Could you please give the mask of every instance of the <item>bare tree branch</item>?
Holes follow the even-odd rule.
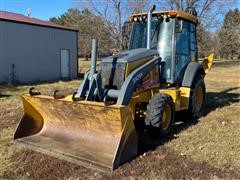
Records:
[[[77,4],[78,9],[87,9],[91,12],[97,16],[99,16],[104,22],[108,33],[113,43],[119,52],[123,47],[123,43],[122,30],[123,21],[128,19],[130,13],[131,13],[137,9],[140,10],[140,9],[144,9],[146,5],[149,0],[135,0],[131,1],[119,0],[108,0],[100,1],[101,5],[99,5],[99,1],[92,0],[88,0],[80,1]],[[134,6],[134,10],[129,7],[130,1]]]

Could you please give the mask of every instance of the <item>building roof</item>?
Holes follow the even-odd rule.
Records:
[[[197,17],[190,14],[186,12],[180,11],[164,11],[160,12],[153,12],[152,15],[154,16],[163,15],[165,14],[170,16],[171,17],[178,17],[192,22],[196,24],[198,23]],[[147,13],[141,13],[139,14],[134,14],[130,16],[130,21],[132,22],[134,17],[142,17],[147,16]]]
[[[38,19],[30,17],[20,14],[4,11],[0,11],[0,20],[10,21],[20,23],[34,25],[48,27],[60,29],[74,31],[79,31],[73,28],[67,27],[53,23],[49,21],[45,21]]]

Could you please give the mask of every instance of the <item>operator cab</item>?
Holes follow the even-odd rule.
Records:
[[[162,59],[163,65],[161,69],[161,81],[169,83],[181,83],[182,81],[185,70],[189,62],[196,61],[197,57],[197,49],[196,30],[197,18],[189,13],[176,11],[168,11],[164,12],[152,12],[151,30],[150,49],[157,49],[159,54]],[[130,20],[132,23],[132,30],[129,45],[129,50],[147,47],[147,14],[137,14],[131,16]]]

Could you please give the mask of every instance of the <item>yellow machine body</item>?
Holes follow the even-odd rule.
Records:
[[[95,168],[104,171],[112,171],[131,157],[137,156],[137,136],[134,124],[134,118],[137,111],[135,108],[138,103],[148,102],[154,94],[159,92],[170,95],[174,102],[176,111],[188,109],[190,93],[191,89],[186,87],[181,87],[161,88],[161,85],[143,90],[139,89],[134,93],[128,106],[113,105],[107,106],[100,102],[82,101],[73,102],[71,96],[61,99],[55,99],[52,97],[39,95],[39,96],[22,95],[23,100],[24,114],[20,121],[14,136],[14,141],[34,150],[85,166]],[[136,68],[146,61],[146,59],[137,64],[129,64],[127,67]],[[206,71],[212,66],[207,66]]]

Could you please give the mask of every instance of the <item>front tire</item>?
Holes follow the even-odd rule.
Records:
[[[170,96],[166,94],[162,94],[158,93],[151,98],[148,105],[147,106],[146,116],[145,121],[145,125],[152,128],[152,129],[156,129],[160,134],[160,135],[165,137],[170,135],[172,133],[174,121],[175,110],[173,101],[171,97],[172,96]]]

